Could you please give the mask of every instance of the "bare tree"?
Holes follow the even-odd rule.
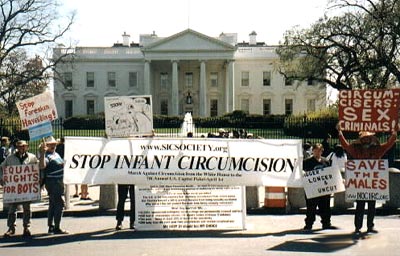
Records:
[[[64,21],[57,11],[59,7],[58,1],[50,0],[0,0],[0,95],[0,99],[7,100],[15,94],[17,88],[21,87],[21,91],[26,91],[31,89],[35,93],[35,85],[41,84],[46,81],[52,70],[58,63],[63,61],[66,56],[71,55],[68,51],[56,56],[52,56],[52,49],[70,28],[74,20],[74,15],[72,12]],[[30,59],[30,64],[19,57],[29,52],[35,52],[36,56]],[[14,61],[22,61],[18,64]]]
[[[386,88],[391,87],[400,81],[400,18],[400,0],[335,0],[330,3],[327,14],[309,28],[300,30],[296,28],[286,32],[283,44],[278,50],[281,61],[280,71],[288,78],[304,80],[311,79],[326,83],[337,89],[368,88]],[[341,9],[342,14],[334,16],[329,16],[329,11]]]

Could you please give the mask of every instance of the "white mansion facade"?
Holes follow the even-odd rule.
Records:
[[[296,81],[292,83],[284,78],[277,70],[279,58],[275,52],[276,47],[257,42],[255,32],[250,34],[249,42],[237,43],[237,34],[221,34],[217,39],[188,29],[169,37],[161,38],[153,34],[141,35],[139,44],[129,43],[129,35],[123,34],[123,43],[108,47],[76,47],[74,51],[75,55],[71,63],[65,62],[56,66],[57,71],[62,77],[62,82],[54,80],[54,95],[59,117],[65,118],[70,116],[92,114],[104,112],[104,96],[152,95],[153,113],[167,115],[182,115],[189,111],[195,116],[218,116],[236,110],[242,110],[251,114],[300,114],[326,107],[326,86],[309,81],[302,82]],[[65,48],[55,48],[54,55],[61,54]]]

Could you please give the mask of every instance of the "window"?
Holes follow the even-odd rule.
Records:
[[[87,112],[86,110],[87,114],[88,115],[94,115],[95,111],[95,101],[93,100],[87,100],[86,102]]]
[[[137,87],[137,72],[129,72],[129,87]]]
[[[111,87],[116,87],[116,73],[114,72],[108,72],[108,86]]]
[[[293,78],[287,78],[283,79],[285,80],[285,86],[289,86],[293,85]]]
[[[64,87],[67,89],[72,89],[73,87],[72,72],[65,72],[63,75],[63,79]]]
[[[210,85],[213,87],[217,87],[218,85],[218,73],[216,72],[211,72],[210,75]]]
[[[160,114],[163,115],[168,115],[168,100],[164,99],[162,101],[161,99],[160,111],[161,109]]]
[[[210,102],[210,116],[213,117],[218,116],[218,100],[216,99],[211,99]]]
[[[88,72],[86,73],[87,81],[87,85],[85,86],[93,88],[94,86],[94,72]]]
[[[186,87],[193,87],[193,73],[191,72],[186,72],[185,75],[185,83]]]
[[[271,72],[269,71],[264,71],[263,74],[263,86],[270,86],[271,84]]]
[[[246,113],[249,114],[249,99],[241,99],[241,110]]]
[[[248,71],[245,71],[241,72],[241,86],[249,86],[249,73]]]
[[[308,99],[307,102],[307,111],[310,112],[314,112],[316,109],[316,100],[314,99]]]
[[[65,103],[65,118],[72,117],[73,115],[73,101],[71,100],[66,100]]]
[[[293,99],[285,99],[285,115],[291,115],[293,112]]]
[[[270,115],[271,113],[271,99],[263,99],[263,115]]]
[[[166,88],[168,85],[168,74],[167,72],[164,72],[160,73],[160,85],[162,88]]]

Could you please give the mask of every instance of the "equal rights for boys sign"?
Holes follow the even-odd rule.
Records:
[[[373,90],[341,90],[339,93],[339,125],[341,130],[346,131],[359,131],[382,132],[390,132],[395,126],[398,120],[398,116],[400,89],[380,90],[377,89]]]

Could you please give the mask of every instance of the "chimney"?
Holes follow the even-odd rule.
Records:
[[[252,31],[249,35],[249,45],[255,45],[257,44],[257,40],[256,39],[257,33],[254,31]]]
[[[126,32],[124,32],[123,36],[122,34],[123,40],[123,46],[125,46],[129,47],[130,35],[126,34]]]

